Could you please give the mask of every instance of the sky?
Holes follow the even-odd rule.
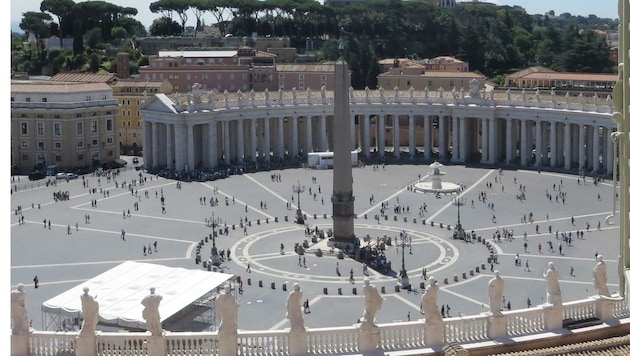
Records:
[[[591,14],[604,18],[618,18],[617,7],[618,1],[614,0],[502,0],[485,0],[499,5],[522,6],[529,14],[543,14],[553,9],[557,15],[563,13],[568,12],[574,15],[578,15],[587,16]],[[158,14],[153,14],[149,9],[149,4],[156,0],[106,0],[107,2],[126,7],[133,7],[139,10],[136,19],[143,23],[144,27],[149,27]],[[22,13],[29,11],[39,11],[41,0],[10,0],[10,20],[12,24],[21,22]],[[206,23],[211,23],[212,19],[211,15],[206,15]],[[191,19],[195,18],[190,12],[189,17],[188,24],[192,24]],[[86,0],[74,0],[78,3]],[[6,12],[2,11],[3,15],[0,16],[6,16]],[[0,8],[6,7],[4,3]]]

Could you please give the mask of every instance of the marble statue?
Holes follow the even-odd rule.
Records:
[[[218,332],[221,333],[232,333],[236,334],[237,330],[237,317],[239,305],[231,293],[231,285],[226,285],[220,295],[216,299],[216,309],[217,317],[220,321]]]
[[[354,90],[351,86],[349,89],[349,97],[352,99],[354,99]]]
[[[194,83],[192,86],[192,103],[195,104],[201,104],[201,84],[197,83]]]
[[[433,324],[442,322],[442,318],[439,310],[437,304],[437,295],[439,288],[437,281],[432,275],[429,279],[428,287],[426,288],[424,293],[421,299],[421,308],[425,315],[427,324]]]
[[[151,286],[150,290],[150,294],[145,297],[140,303],[145,307],[142,313],[142,317],[145,319],[146,323],[147,329],[151,334],[153,336],[162,336],[162,329],[160,316],[159,311],[159,305],[162,299],[162,295],[155,294],[155,288]]]
[[[499,271],[495,269],[494,273],[494,277],[489,281],[488,286],[489,305],[490,315],[494,316],[498,316],[502,315],[501,309],[501,305],[503,297],[505,281],[500,275]]]
[[[370,89],[366,86],[364,90],[365,91],[365,95],[366,101],[368,104],[370,101]]]
[[[444,90],[441,86],[438,90],[439,94],[439,98],[443,98],[443,94]]]
[[[510,101],[511,101],[511,90],[508,88],[507,92],[506,90],[507,100]]]
[[[399,99],[399,88],[400,87],[396,86],[394,88],[394,97],[395,101],[398,101]]]
[[[307,96],[307,103],[310,104],[312,103],[312,99],[310,86],[309,88],[308,86],[306,90]],[[295,101],[295,98],[294,99]]]
[[[603,296],[610,297],[610,293],[607,286],[607,268],[605,263],[603,259],[603,255],[597,255],[597,264],[593,270],[593,274],[594,286],[596,289],[598,295]]]
[[[12,330],[12,335],[28,335],[29,325],[25,304],[26,294],[24,291],[24,287],[22,283],[19,283],[16,289],[11,292],[11,308]]]
[[[278,91],[278,103],[281,105],[283,105],[283,94],[284,92],[282,88],[281,87]]]
[[[537,102],[539,103],[541,102],[540,91],[537,87],[535,94]]]
[[[410,86],[408,90],[409,96],[411,98],[415,97],[414,96],[414,94],[415,90],[413,86]]]
[[[544,272],[543,276],[547,282],[547,287],[546,302],[554,307],[561,307],[562,303],[561,292],[559,282],[559,274],[555,267],[553,262],[548,262],[548,269]]]
[[[552,89],[550,93],[552,102],[553,103],[555,104],[556,102],[556,95],[555,90]]]
[[[250,93],[250,97],[252,104],[255,101],[256,97],[256,93],[253,88],[252,90],[251,88]]]
[[[208,102],[213,108],[214,104],[214,94],[215,96],[214,90],[210,90],[208,93]]]
[[[295,87],[293,87],[292,90],[292,97],[294,101],[297,100],[297,91]]]
[[[293,283],[293,290],[289,294],[287,298],[286,304],[287,310],[286,314],[286,318],[289,319],[291,326],[291,330],[304,330],[304,322],[302,314],[301,303],[302,298],[303,294],[298,283]]]
[[[424,91],[424,97],[427,98],[429,97],[429,91],[428,87],[425,86]]]
[[[470,82],[470,97],[473,98],[479,98],[480,96],[480,91],[479,84],[476,78],[473,78]]]
[[[381,102],[384,102],[384,89],[381,85],[378,90],[379,90],[379,95]]]
[[[494,98],[494,93],[495,91],[494,87],[491,87],[490,90],[490,100],[492,100],[493,102]]]
[[[82,325],[80,331],[79,336],[83,337],[90,336],[94,336],[98,322],[99,318],[99,304],[96,300],[96,296],[89,295],[89,288],[84,286],[83,291],[84,293],[80,296],[81,300],[83,319]]]
[[[526,93],[525,89],[522,89],[521,94],[523,102],[526,102],[527,100]]]
[[[265,88],[264,95],[265,100],[265,104],[268,105],[269,103],[270,94],[268,88]]]
[[[224,100],[225,106],[227,109],[228,105],[229,93],[226,88],[224,91]]]
[[[377,288],[375,286],[371,285],[369,279],[365,277],[364,281],[363,292],[365,305],[363,314],[360,320],[365,324],[371,326],[375,326],[374,321],[376,312],[381,308],[383,300],[382,296],[378,292]]]
[[[326,85],[324,85],[326,84],[322,85],[320,92],[323,103],[326,99]]]

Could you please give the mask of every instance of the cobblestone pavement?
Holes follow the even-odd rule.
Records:
[[[305,191],[299,198],[310,228],[326,231],[332,228],[331,210],[332,170],[289,169],[233,176],[227,179],[201,183],[180,183],[144,173],[146,184],[132,186],[137,195],[128,186],[140,173],[131,167],[123,169],[115,181],[90,175],[46,186],[45,180],[30,182],[24,177],[12,179],[11,212],[11,285],[26,284],[29,317],[36,329],[42,329],[41,305],[46,300],[127,260],[194,269],[203,268],[195,260],[195,245],[211,234],[212,213],[221,228],[227,227],[229,234],[217,234],[216,245],[221,250],[230,249],[231,259],[221,264],[221,272],[240,275],[244,280],[243,293],[239,295],[239,329],[281,329],[290,326],[284,317],[287,292],[282,288],[299,281],[312,311],[304,317],[307,327],[342,326],[356,322],[363,310],[361,282],[366,276],[384,293],[385,301],[376,318],[379,323],[422,319],[420,300],[423,268],[441,284],[438,302],[454,317],[487,311],[487,283],[491,277],[490,268],[499,269],[506,282],[505,297],[513,309],[526,308],[527,298],[535,305],[545,301],[545,283],[542,274],[548,261],[553,261],[560,272],[563,301],[582,299],[593,294],[592,275],[596,252],[602,254],[608,266],[611,291],[618,290],[617,263],[619,226],[605,224],[605,218],[611,214],[613,192],[609,181],[594,185],[592,177],[578,183],[578,177],[561,173],[445,166],[443,180],[463,184],[466,188],[460,196],[459,218],[466,231],[490,242],[498,257],[498,263],[488,264],[489,248],[479,241],[466,242],[452,238],[452,227],[457,223],[458,211],[451,195],[440,196],[413,192],[408,188],[420,178],[428,180],[429,165],[389,165],[353,169],[355,204],[355,232],[366,244],[368,234],[372,244],[380,237],[389,236],[393,243],[384,250],[392,271],[384,274],[369,267],[365,275],[361,264],[348,258],[338,259],[322,241],[315,244],[305,234],[305,226],[293,224],[299,196],[291,191],[294,185],[304,185]],[[410,291],[395,291],[403,256],[412,287]],[[305,265],[299,264],[294,245],[308,241]],[[555,231],[573,234],[571,247],[564,241],[561,255]],[[493,241],[493,234],[504,229],[513,232],[514,240]],[[410,238],[410,246],[395,248],[403,229]],[[54,202],[53,192],[69,192],[70,200]],[[142,248],[157,241],[159,251],[144,255]],[[202,246],[202,259],[209,259],[211,241]],[[555,199],[560,190],[566,194],[565,201]],[[584,239],[576,239],[577,230],[584,231]],[[39,288],[34,288],[33,277],[39,277]],[[514,265],[517,252],[521,260],[521,266]],[[317,248],[323,249],[321,258],[314,255]],[[427,208],[422,216],[418,212],[425,203]],[[398,204],[403,212],[393,213]],[[24,225],[18,222],[19,216],[24,216]],[[516,199],[525,190],[525,199]],[[355,283],[349,280],[352,269]],[[526,231],[528,248],[524,249]]]

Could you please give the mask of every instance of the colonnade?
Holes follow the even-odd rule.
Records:
[[[450,161],[455,163],[510,164],[533,167],[549,167],[574,171],[611,173],[613,165],[613,145],[609,135],[616,129],[609,116],[598,113],[583,112],[569,117],[566,112],[545,108],[513,110],[495,107],[443,107],[439,110],[418,105],[398,105],[352,104],[351,108],[353,124],[350,136],[351,146],[374,159],[394,158]],[[164,167],[181,171],[201,168],[210,170],[220,164],[241,164],[245,162],[293,159],[305,159],[308,152],[334,150],[332,105],[310,105],[310,107],[282,105],[261,110],[243,107],[228,111],[195,112],[193,117],[187,112],[165,118],[155,112],[143,117],[144,159],[146,168]],[[290,110],[297,107],[301,110]]]

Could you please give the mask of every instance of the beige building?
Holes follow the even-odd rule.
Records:
[[[57,165],[61,171],[67,168],[89,167],[119,159],[119,149],[115,138],[117,134],[115,123],[118,112],[118,104],[113,95],[112,89],[106,83],[84,83],[41,81],[11,81],[11,142],[12,166],[19,166],[20,173],[27,173],[36,168],[42,169],[50,165]]]
[[[425,71],[422,65],[415,64],[402,68],[393,68],[388,71],[377,76],[378,86],[387,90],[391,90],[397,87],[401,90],[408,90],[411,86],[416,90],[423,90],[427,88],[432,91],[437,90],[441,88],[445,91],[460,90],[462,87],[465,92],[469,90],[469,82],[473,79],[477,79],[481,84],[486,80],[483,75],[473,72]]]
[[[330,62],[319,64],[277,64],[276,67],[278,78],[278,89],[288,90],[295,88],[298,90],[305,90],[309,88],[312,90],[319,90],[324,84],[331,90],[334,82],[334,62]]]
[[[119,79],[116,84],[112,86],[114,98],[118,101],[119,107],[119,113],[117,123],[117,139],[121,153],[125,155],[138,155],[142,150],[142,119],[140,116],[138,108],[145,99],[158,93],[170,94],[173,88],[168,80],[158,81],[150,81],[139,79]]]
[[[514,87],[526,89],[543,88],[547,89],[585,91],[594,91],[611,92],[618,77],[616,74],[596,73],[557,72],[541,66],[532,67],[510,74],[505,77],[505,85],[509,87]]]

